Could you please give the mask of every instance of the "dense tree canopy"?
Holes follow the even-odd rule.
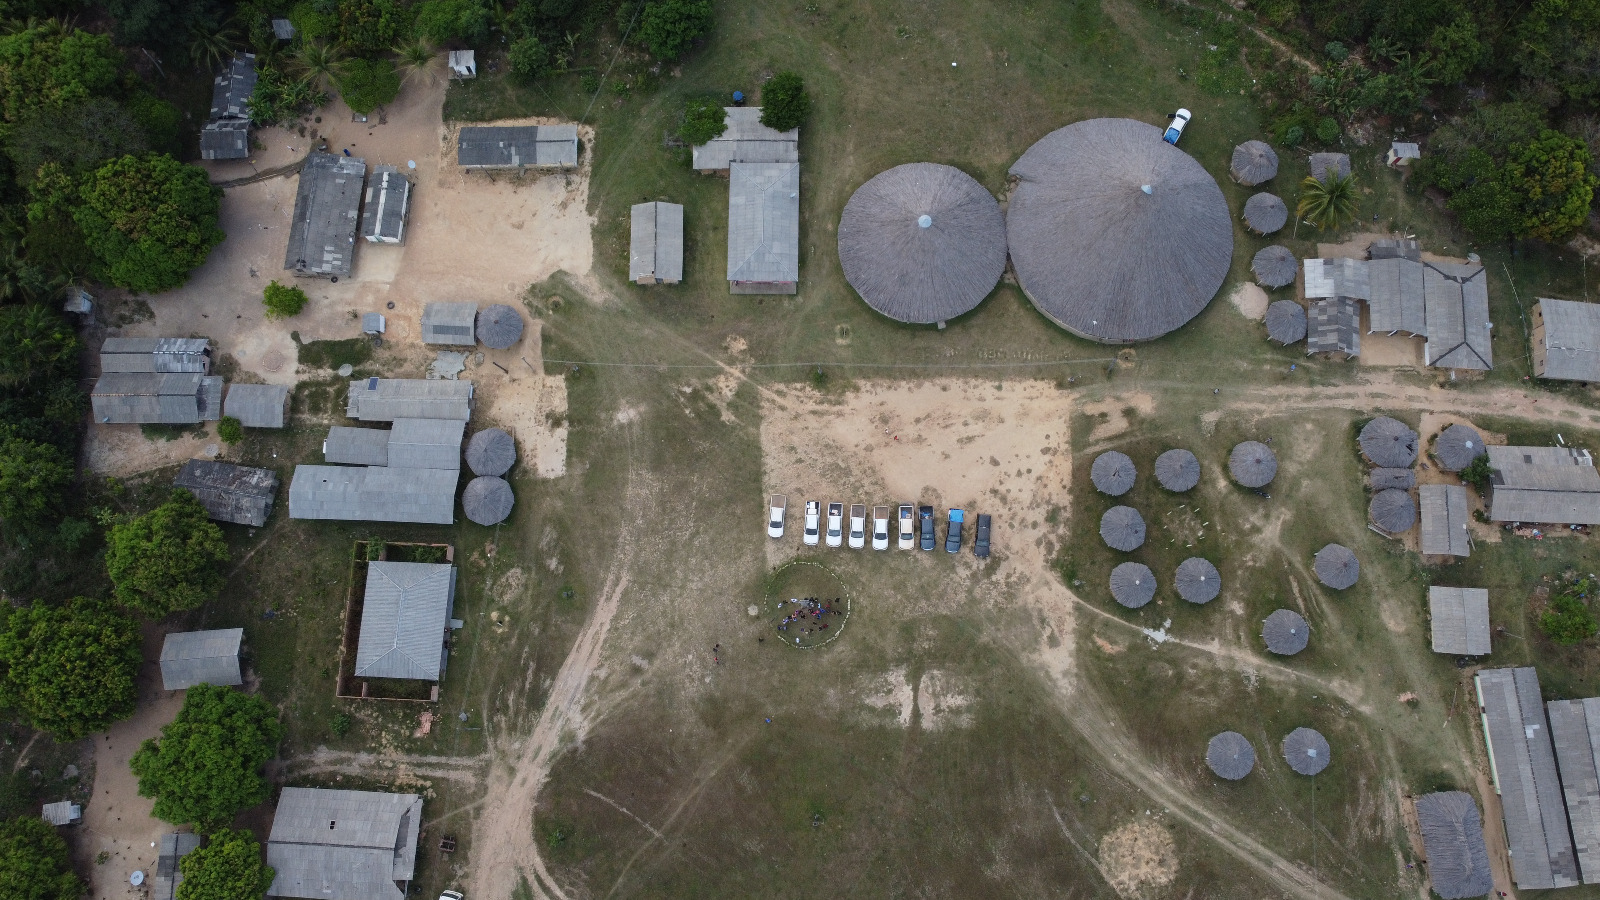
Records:
[[[726,113],[721,101],[715,98],[702,97],[688,99],[685,104],[684,120],[679,130],[679,138],[691,145],[702,145],[722,135],[727,130]]]
[[[810,114],[810,100],[801,77],[794,72],[784,71],[776,74],[766,82],[762,89],[762,124],[780,131],[787,131],[799,127]]]
[[[157,620],[175,611],[191,609],[217,596],[225,582],[221,567],[230,557],[220,529],[210,521],[204,508],[188,491],[174,489],[170,501],[130,521],[114,526],[109,533],[106,555],[107,568],[118,602]]]
[[[77,900],[83,892],[84,886],[73,869],[67,844],[54,828],[36,815],[29,815],[0,823],[0,896],[10,900]]]
[[[73,473],[70,462],[62,459],[58,448],[47,443],[14,436],[0,439],[0,521],[8,533],[30,530],[45,520],[58,504],[62,489],[71,481]]]
[[[485,0],[424,0],[415,7],[414,34],[419,38],[440,45],[461,42],[474,45],[487,41],[494,18],[493,10]]]
[[[111,93],[118,81],[121,58],[107,36],[88,33],[51,22],[0,36],[0,118],[12,124],[41,109],[59,108]]]
[[[260,770],[275,754],[283,733],[274,707],[261,698],[226,687],[201,684],[188,690],[183,707],[173,722],[163,727],[159,740],[147,740],[129,763],[139,782],[139,795],[155,799],[154,816],[175,824],[188,824],[208,831],[229,823],[238,812],[267,800],[271,789]]]
[[[210,835],[205,846],[196,849],[180,860],[179,868],[182,878],[176,893],[177,900],[258,900],[270,886],[275,874],[273,868],[263,865],[259,844],[250,832],[223,829]]]
[[[372,60],[360,58],[345,61],[337,81],[341,96],[353,112],[364,115],[393,101],[400,90],[401,80],[393,62],[387,59]]]
[[[74,209],[74,219],[82,230],[85,242],[98,259],[100,276],[118,286],[144,292],[160,292],[184,284],[190,272],[204,262],[211,249],[225,237],[218,224],[221,191],[211,185],[204,170],[163,155],[153,154],[144,156],[124,156],[105,165],[86,178],[80,192],[81,204]]]
[[[634,31],[634,39],[653,56],[663,61],[675,61],[688,51],[695,41],[710,31],[714,23],[714,15],[710,0],[646,0]]]
[[[13,709],[35,727],[50,732],[58,741],[72,741],[105,728],[133,713],[137,697],[135,679],[142,657],[138,625],[130,616],[101,601],[79,598],[61,606],[38,602],[22,608],[0,607],[0,704]]]

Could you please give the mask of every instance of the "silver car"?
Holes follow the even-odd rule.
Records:
[[[803,544],[815,547],[819,542],[820,536],[820,523],[822,508],[820,501],[806,501],[803,535]]]
[[[841,546],[843,542],[843,520],[844,508],[841,502],[829,502],[827,510],[827,521],[826,546],[836,548]]]

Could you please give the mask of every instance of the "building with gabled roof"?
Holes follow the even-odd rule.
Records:
[[[207,338],[159,338],[109,337],[104,340],[99,356],[101,373],[191,373],[210,374],[213,351]]]
[[[387,466],[390,431],[386,429],[339,426],[332,426],[323,444],[323,451],[326,462],[333,464],[375,466]]]
[[[58,826],[77,824],[82,821],[82,805],[69,801],[59,801],[43,804],[41,815],[44,821],[51,825]]]
[[[425,304],[421,320],[422,343],[429,345],[472,347],[476,345],[475,326],[478,305],[474,302],[449,302],[438,301]]]
[[[629,280],[642,285],[662,283],[675,284],[683,280],[683,205],[664,202],[649,202],[633,205],[631,209],[630,260]]]
[[[440,469],[458,471],[461,466],[465,421],[453,419],[424,419],[404,418],[395,420],[388,434],[385,465],[406,468]]]
[[[193,373],[113,373],[100,376],[91,390],[90,397],[94,421],[101,424],[194,424],[221,419],[223,377]]]
[[[1600,883],[1600,776],[1600,745],[1600,697],[1577,700],[1559,700],[1546,702],[1551,737],[1555,750],[1579,872],[1585,884]]]
[[[1427,484],[1418,487],[1421,515],[1420,553],[1428,555],[1470,556],[1469,505],[1465,487],[1461,485]]]
[[[276,873],[266,896],[304,898],[311,900],[404,900],[413,878],[423,802],[420,795],[376,792],[284,787],[280,796],[266,848],[267,863]]]
[[[1308,258],[1302,261],[1303,269],[1305,296],[1309,299],[1340,297],[1365,300],[1370,298],[1369,270],[1367,261],[1347,258]]]
[[[460,129],[458,137],[458,165],[466,169],[511,169],[531,167],[549,167],[570,168],[578,165],[578,137],[576,124],[559,125],[497,126],[465,126]]]
[[[1427,340],[1424,349],[1424,364],[1436,367],[1487,370],[1492,368],[1492,347],[1486,274],[1482,265],[1424,262],[1423,267]]]
[[[249,103],[258,79],[253,53],[236,54],[214,80],[212,101],[208,121],[203,127],[200,139],[201,158],[209,160],[246,159],[249,155]]]
[[[475,58],[475,50],[470,49],[452,50],[448,52],[447,63],[453,79],[468,79],[475,78],[477,74],[477,68]]]
[[[706,143],[692,147],[692,167],[704,174],[728,172],[734,162],[763,163],[799,163],[799,128],[781,132],[760,123],[762,107],[724,107],[726,130],[722,135]]]
[[[298,465],[295,470],[289,491],[290,518],[356,521],[400,522],[453,525],[456,488],[460,470],[436,469],[412,469],[384,466]]]
[[[180,832],[161,835],[157,864],[150,882],[151,886],[149,900],[175,900],[178,886],[183,878],[180,868],[181,859],[201,845],[201,835],[192,833]]]
[[[403,242],[409,204],[410,180],[394,166],[381,165],[374,168],[371,179],[367,186],[361,232],[367,242],[396,244]]]
[[[469,420],[471,412],[473,395],[473,382],[460,380],[397,379],[373,377],[350,382],[347,404],[347,416],[364,421],[391,421],[401,418],[428,418]]]
[[[171,691],[182,690],[201,684],[225,686],[239,685],[243,683],[239,657],[243,633],[243,628],[171,633],[165,636],[160,658],[163,689]]]
[[[271,469],[241,466],[214,460],[193,459],[185,462],[174,481],[174,487],[186,490],[204,507],[210,519],[255,527],[264,526],[271,513],[280,480],[278,474]]]
[[[1429,793],[1417,799],[1415,805],[1419,829],[1423,839],[1429,878],[1434,892],[1446,900],[1486,897],[1495,888],[1478,807],[1472,796],[1463,791]]]
[[[354,672],[356,678],[385,678],[440,681],[446,668],[448,627],[454,611],[457,569],[451,564],[375,561],[368,564]]]
[[[1491,472],[1490,483],[1489,518],[1493,521],[1535,524],[1600,525],[1600,472],[1596,471],[1592,457],[1587,451],[1563,447],[1516,447],[1491,445],[1487,448]]]
[[[223,119],[208,122],[202,126],[199,145],[202,160],[216,160],[247,159],[250,154],[250,127],[248,119]]]
[[[307,157],[299,175],[295,205],[286,252],[284,268],[300,276],[347,277],[352,272],[355,241],[359,226],[359,213],[366,170],[364,159],[313,151]]]
[[[1392,333],[1404,331],[1416,335],[1426,335],[1424,278],[1422,264],[1402,257],[1374,259],[1367,263],[1368,275],[1370,333]]]
[[[799,255],[799,163],[752,163],[734,162],[730,169],[729,215],[727,278],[733,294],[794,294],[797,290]]]
[[[1360,355],[1360,305],[1355,299],[1343,297],[1312,299],[1307,315],[1307,355],[1318,353],[1340,353],[1352,356]]]
[[[1480,670],[1474,677],[1494,787],[1498,795],[1510,851],[1513,880],[1519,889],[1538,889],[1574,886],[1580,883],[1577,860],[1568,827],[1566,810],[1549,728],[1536,671],[1530,667]]]
[[[223,409],[223,415],[238,419],[243,426],[261,428],[283,428],[289,403],[289,387],[285,385],[253,384],[235,384],[228,389]]]
[[[1545,298],[1539,298],[1533,306],[1531,339],[1534,374],[1542,378],[1588,382],[1600,382],[1600,304]]]
[[[1481,656],[1491,653],[1491,637],[1487,589],[1451,587],[1434,585],[1429,587],[1431,645],[1434,652],[1460,656]]]

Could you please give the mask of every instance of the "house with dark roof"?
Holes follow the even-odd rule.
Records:
[[[679,283],[683,276],[683,205],[663,202],[649,202],[633,205],[631,209],[630,260],[629,280],[642,285]]]
[[[578,164],[578,137],[576,124],[561,125],[517,126],[466,126],[461,128],[458,137],[458,165],[469,170],[540,168],[573,168]]]
[[[1427,555],[1470,556],[1469,505],[1465,487],[1461,485],[1427,484],[1418,487],[1421,515],[1420,553]]]
[[[307,157],[299,175],[295,205],[283,268],[299,276],[341,277],[351,274],[366,167],[362,158],[314,152]]]
[[[1307,315],[1307,355],[1318,353],[1343,354],[1357,357],[1360,353],[1360,305],[1354,298],[1337,297],[1312,300]]]
[[[220,461],[194,459],[185,462],[174,481],[174,487],[187,490],[200,502],[211,519],[254,527],[264,526],[271,513],[280,480],[278,474],[271,469],[241,466]]]
[[[1593,729],[1600,730],[1600,698],[1548,701],[1546,705],[1551,737],[1554,745],[1579,872],[1584,883],[1591,884],[1600,883],[1600,776],[1600,747]]]
[[[1424,262],[1423,267],[1427,339],[1424,349],[1424,364],[1435,367],[1486,370],[1492,368],[1492,348],[1486,273],[1482,265]]]
[[[376,166],[366,190],[361,234],[368,242],[398,244],[403,242],[409,204],[410,180],[394,166]]]
[[[192,833],[180,832],[164,834],[160,840],[157,864],[150,882],[149,900],[175,900],[177,889],[183,878],[180,868],[181,859],[200,846],[202,836]]]
[[[421,320],[422,342],[427,345],[472,347],[476,346],[475,327],[478,305],[473,302],[430,302],[425,305]]]
[[[447,664],[449,624],[453,617],[457,570],[453,565],[386,561],[369,562],[362,605],[354,674],[358,678],[384,678],[441,681]]]
[[[234,56],[214,81],[212,102],[208,121],[202,129],[200,145],[202,159],[213,160],[242,159],[249,157],[249,103],[258,79],[254,54],[245,53]]]
[[[313,900],[404,900],[413,879],[423,803],[421,796],[409,794],[285,787],[280,796],[266,848],[267,863],[276,874],[265,895]]]
[[[1415,807],[1419,829],[1422,834],[1429,878],[1433,891],[1446,900],[1461,900],[1485,897],[1495,888],[1478,807],[1472,796],[1462,791],[1430,793],[1416,799]]]
[[[171,633],[164,638],[160,661],[163,689],[171,691],[184,690],[199,684],[226,686],[243,684],[239,657],[243,628],[204,631]]]
[[[763,163],[799,163],[799,128],[781,132],[760,123],[762,107],[724,107],[726,130],[721,135],[706,143],[692,147],[692,167],[704,174],[727,173],[734,162]]]
[[[228,390],[223,409],[224,415],[238,419],[243,426],[261,428],[283,428],[289,402],[289,389],[287,385],[241,384],[235,383]]]
[[[90,397],[94,421],[101,424],[195,424],[221,419],[223,377],[189,373],[113,373],[100,376],[91,390]]]
[[[157,338],[109,337],[104,340],[99,356],[101,373],[191,373],[210,374],[213,351],[207,338]]]
[[[1487,589],[1452,587],[1434,585],[1429,588],[1431,645],[1434,652],[1460,656],[1481,656],[1491,653],[1491,638]]]
[[[1600,525],[1600,476],[1588,451],[1564,447],[1517,447],[1492,445],[1487,447],[1490,470],[1489,518],[1493,521],[1532,524],[1573,525]]]
[[[289,490],[290,518],[359,521],[400,522],[449,525],[454,523],[455,496],[460,470],[436,469],[412,469],[384,466],[298,465]]]
[[[1600,304],[1545,298],[1539,298],[1533,306],[1531,339],[1534,373],[1537,377],[1595,383],[1600,381]]]
[[[1519,889],[1543,889],[1574,886],[1579,883],[1578,863],[1567,822],[1566,808],[1545,708],[1534,668],[1480,669],[1475,680],[1493,787],[1498,795],[1510,852],[1513,881]]]
[[[1415,335],[1426,335],[1424,276],[1422,263],[1401,257],[1374,259],[1367,263],[1368,275],[1370,333],[1394,333],[1403,331]]]
[[[730,168],[728,250],[727,278],[732,294],[795,294],[797,290],[799,246],[799,163],[756,163],[734,162]]]
[[[350,382],[347,404],[347,416],[364,421],[391,421],[401,418],[432,418],[468,420],[471,412],[474,386],[470,381],[454,380],[398,379],[373,377]]]

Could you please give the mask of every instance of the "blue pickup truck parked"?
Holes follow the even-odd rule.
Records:
[[[948,515],[947,534],[945,549],[948,553],[958,553],[962,544],[962,533],[964,518],[964,511],[958,508],[951,508]]]

